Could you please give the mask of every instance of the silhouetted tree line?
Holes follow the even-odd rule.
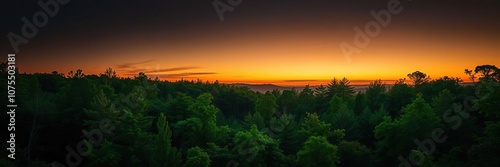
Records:
[[[301,92],[294,89],[281,91],[275,90],[263,93],[255,92],[246,87],[238,87],[225,84],[183,80],[172,82],[153,79],[142,73],[133,78],[121,78],[110,68],[100,75],[85,75],[81,69],[64,75],[55,71],[49,74],[19,74],[16,78],[16,97],[18,106],[16,116],[16,161],[8,159],[5,151],[1,152],[0,166],[134,166],[162,166],[175,167],[206,166],[356,166],[500,166],[500,70],[492,65],[481,65],[472,70],[465,69],[464,73],[470,77],[471,83],[466,85],[458,78],[444,76],[433,80],[423,72],[416,71],[407,75],[412,84],[403,79],[389,85],[379,80],[373,81],[364,92],[355,92],[348,79],[333,79],[328,85],[311,88],[307,85]],[[6,88],[6,70],[2,67],[0,83]],[[2,120],[8,120],[7,114],[1,114]],[[8,141],[8,136],[2,135],[2,141]],[[7,106],[6,98],[1,105]]]

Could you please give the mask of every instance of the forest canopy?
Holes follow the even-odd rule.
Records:
[[[385,83],[380,80],[372,81],[365,91],[356,92],[347,78],[334,78],[329,84],[315,87],[306,86],[303,90],[276,90],[264,92],[256,92],[248,88],[214,82],[192,81],[183,80],[172,82],[149,77],[143,72],[132,78],[121,78],[110,67],[99,75],[87,75],[81,70],[64,74],[55,71],[51,73],[21,74],[16,75],[17,122],[16,141],[17,152],[15,161],[6,158],[8,153],[2,152],[1,166],[167,166],[172,167],[217,166],[247,167],[254,166],[397,166],[500,166],[500,142],[500,71],[495,65],[480,65],[471,70],[465,68],[464,73],[472,82],[464,82],[457,77],[445,76],[433,79],[422,71],[411,72],[406,76],[411,82],[401,79],[394,83]],[[7,72],[3,62],[0,83],[7,88]],[[8,115],[2,114],[2,120],[8,120]],[[2,135],[2,140],[7,142],[8,136]],[[7,106],[6,98],[2,105]]]

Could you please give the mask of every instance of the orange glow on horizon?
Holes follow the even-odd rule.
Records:
[[[434,79],[445,76],[458,77],[468,82],[467,76],[463,72],[466,68],[470,69],[485,64],[500,65],[498,40],[486,34],[443,34],[414,31],[396,26],[383,30],[383,34],[371,40],[370,44],[365,48],[360,48],[362,53],[350,55],[351,62],[347,61],[339,46],[342,41],[352,44],[354,33],[351,29],[343,31],[333,26],[288,29],[283,27],[274,27],[264,30],[253,30],[251,26],[241,25],[238,30],[230,30],[216,34],[198,34],[186,36],[179,35],[179,40],[170,40],[166,37],[133,35],[112,38],[107,41],[99,41],[99,45],[92,49],[77,45],[73,47],[63,48],[45,48],[41,50],[28,50],[17,56],[21,72],[32,73],[39,72],[49,73],[55,71],[66,73],[71,70],[82,69],[85,74],[99,74],[109,67],[113,68],[121,77],[132,77],[142,71],[152,77],[158,76],[162,80],[173,81],[183,79],[189,80],[218,81],[222,83],[247,83],[287,85],[313,85],[326,84],[332,79],[345,77],[352,81],[371,81],[379,79],[386,80],[394,80],[405,78],[407,74],[418,70],[424,72]],[[23,54],[35,54],[39,56],[31,60],[23,59]],[[57,39],[63,42],[71,42],[71,39]],[[456,40],[457,36],[462,40]],[[67,57],[61,55],[72,55]]]

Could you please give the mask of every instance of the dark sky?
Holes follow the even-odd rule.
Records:
[[[183,66],[201,66],[220,74],[225,71],[202,63],[182,63],[195,59],[219,53],[224,56],[213,57],[220,60],[234,59],[223,55],[259,50],[263,51],[267,49],[275,55],[277,60],[284,60],[279,54],[290,54],[276,48],[295,48],[299,46],[329,46],[333,56],[339,53],[338,44],[342,41],[352,42],[354,34],[353,27],[357,26],[362,27],[374,18],[369,14],[371,10],[378,11],[386,9],[388,1],[358,0],[244,0],[230,12],[224,14],[225,20],[221,22],[211,1],[207,0],[141,0],[72,0],[68,4],[60,6],[60,11],[55,17],[51,18],[46,26],[39,28],[37,35],[26,44],[20,44],[18,56],[23,66],[31,72],[49,70],[42,67],[33,67],[42,63],[48,68],[53,68],[63,71],[68,68],[57,69],[62,64],[69,64],[93,72],[94,68],[101,68],[106,65],[92,65],[95,61],[106,62],[110,66],[133,62],[140,62],[150,60],[161,62],[169,60],[176,63],[160,63],[164,68],[174,68],[177,63]],[[383,29],[378,41],[374,41],[364,52],[364,59],[383,53],[378,51],[399,46],[400,52],[383,52],[388,55],[397,54],[412,60],[412,55],[401,55],[402,52],[411,52],[420,47],[430,48],[428,52],[433,52],[442,45],[444,50],[439,55],[479,51],[485,57],[479,63],[491,61],[493,56],[499,56],[500,40],[500,0],[448,0],[444,1],[416,0],[400,0],[403,10],[399,15],[393,15],[390,25]],[[41,10],[36,0],[8,0],[2,2],[2,31],[1,50],[2,54],[12,53],[13,50],[6,35],[10,32],[20,34],[22,25],[21,18],[26,16],[30,21],[34,13]],[[325,58],[323,51],[315,50],[310,53],[317,53],[317,59]],[[457,51],[453,47],[471,46],[473,49]],[[153,52],[151,53],[133,56],[126,53],[140,53]],[[409,40],[408,46],[399,43]],[[458,41],[469,41],[464,43],[450,44]],[[241,63],[241,57],[233,63]],[[433,43],[428,46],[421,43]],[[71,64],[72,60],[80,63]],[[240,50],[227,51],[236,48]],[[337,61],[326,59],[322,61]],[[225,0],[220,1],[227,4]]]

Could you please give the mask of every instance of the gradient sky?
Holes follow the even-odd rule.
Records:
[[[63,73],[80,68],[86,74],[99,74],[111,66],[121,77],[133,76],[142,71],[148,75],[170,80],[187,79],[217,80],[227,83],[243,82],[248,83],[271,83],[285,85],[319,84],[336,77],[346,77],[351,80],[396,80],[413,71],[420,70],[435,78],[447,75],[467,79],[462,70],[484,64],[500,65],[500,0],[449,0],[443,1],[401,0],[402,12],[393,16],[390,24],[382,29],[378,36],[371,38],[370,44],[347,61],[338,45],[342,42],[352,44],[355,34],[354,27],[364,28],[365,24],[374,20],[369,11],[387,10],[387,1],[349,0],[245,0],[232,11],[224,13],[224,22],[220,21],[211,1],[201,0],[183,1],[177,0],[124,1],[112,0],[104,2],[95,0],[83,1],[72,0],[69,4],[60,7],[60,11],[46,26],[39,29],[39,33],[26,44],[20,45],[17,60],[20,71],[29,73],[58,71]],[[3,34],[10,32],[20,34],[22,25],[21,18],[26,15],[30,20],[33,14],[41,9],[35,1],[20,1],[8,0],[1,29]],[[8,39],[3,37],[0,50],[5,54],[14,52]]]

